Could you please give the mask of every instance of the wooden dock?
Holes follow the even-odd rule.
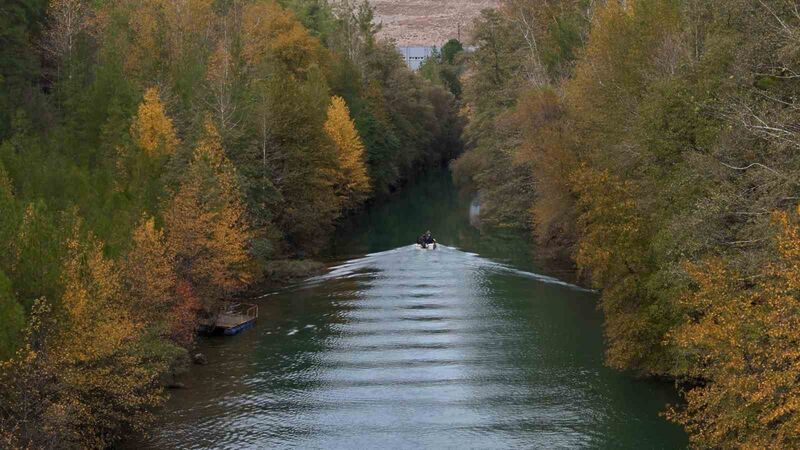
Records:
[[[251,304],[232,302],[227,302],[220,307],[216,316],[201,322],[202,331],[209,333],[213,333],[220,332],[225,335],[232,336],[252,327],[255,323],[258,317],[258,306]]]

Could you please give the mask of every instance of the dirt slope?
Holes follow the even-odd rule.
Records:
[[[462,40],[466,41],[469,33],[469,28],[472,21],[484,8],[496,7],[500,0],[371,0],[371,4],[376,8],[376,20],[383,23],[383,28],[381,36],[393,39],[401,46],[420,45],[440,45],[449,39],[458,37],[460,23]]]

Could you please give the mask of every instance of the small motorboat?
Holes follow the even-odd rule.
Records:
[[[432,236],[430,231],[428,231],[419,237],[416,242],[416,248],[423,250],[437,250],[437,242]]]
[[[416,244],[416,248],[420,250],[436,250],[438,246],[439,245],[435,242],[434,242],[430,244]]]

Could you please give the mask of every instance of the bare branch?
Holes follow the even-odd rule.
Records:
[[[743,167],[738,167],[731,165],[721,161],[719,161],[722,165],[730,169],[740,171],[745,171],[750,169],[754,167],[759,167],[769,171],[776,174],[776,175],[783,176],[780,172],[765,165],[760,163],[753,163],[747,166]]]

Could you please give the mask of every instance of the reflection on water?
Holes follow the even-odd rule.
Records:
[[[539,447],[674,448],[686,445],[684,433],[658,416],[666,403],[676,401],[670,386],[633,380],[603,367],[601,320],[595,308],[596,294],[519,266],[447,246],[429,252],[405,245],[332,265],[330,273],[263,299],[258,327],[240,336],[206,340],[201,344],[211,363],[194,369],[186,381],[189,389],[176,392],[152,438],[144,443],[153,448],[249,448],[272,447],[329,448],[437,448]],[[374,250],[369,242],[370,231],[348,231],[350,252]],[[466,240],[452,239],[440,234],[442,242],[465,245]],[[468,228],[468,204],[458,212],[464,223]],[[397,215],[395,203],[391,208],[376,214]],[[384,242],[392,239],[392,228],[386,228]]]

